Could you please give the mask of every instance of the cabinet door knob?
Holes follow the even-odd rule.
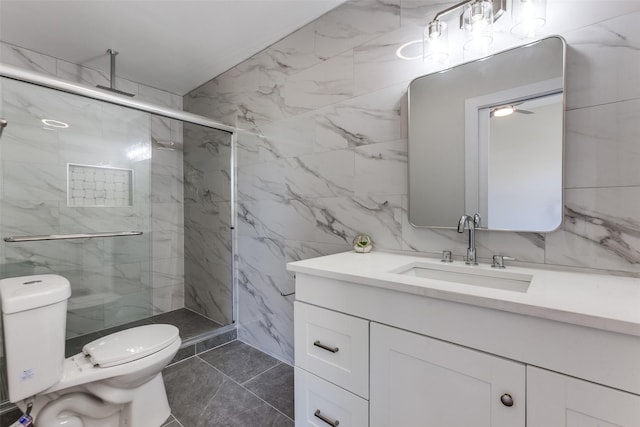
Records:
[[[331,420],[325,416],[321,414],[321,412],[319,409],[314,412],[314,416],[333,427],[337,427],[339,424],[339,420]]]
[[[508,407],[510,407],[514,405],[514,401],[511,395],[506,393],[500,397],[500,399],[502,404]]]

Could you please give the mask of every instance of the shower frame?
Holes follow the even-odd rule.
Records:
[[[237,135],[237,128],[219,123],[205,117],[191,113],[165,107],[104,91],[93,87],[71,82],[55,77],[0,63],[0,77],[11,79],[108,103],[121,106],[155,115],[198,125],[227,132],[231,135],[230,166],[230,184],[231,188],[230,205],[230,227],[232,247],[231,261],[232,275],[232,315],[231,324],[224,326],[217,331],[223,333],[231,326],[235,327],[237,323],[238,304],[237,293],[238,288],[237,277],[237,268],[236,203],[236,173],[235,166]]]

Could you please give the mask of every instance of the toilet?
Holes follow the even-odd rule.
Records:
[[[29,401],[33,401],[32,413],[36,427],[159,427],[169,417],[170,412],[161,371],[173,359],[181,344],[178,329],[173,325],[155,324],[128,329],[103,337],[84,346],[82,352],[65,359],[65,334],[67,301],[71,294],[69,280],[57,275],[33,275],[0,280],[0,297],[4,332],[9,400],[24,410]]]

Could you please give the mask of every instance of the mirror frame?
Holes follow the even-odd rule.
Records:
[[[525,48],[531,47],[549,39],[556,39],[561,42],[562,66],[562,76],[558,78],[561,83],[561,90],[549,90],[539,93],[534,97],[545,96],[555,93],[561,95],[562,110],[561,161],[561,200],[560,219],[556,227],[551,230],[488,228],[482,224],[478,229],[494,231],[501,231],[524,232],[541,233],[552,232],[560,228],[564,220],[565,188],[565,175],[566,107],[566,89],[567,42],[562,36],[553,35],[497,52],[487,56],[463,63],[414,78],[409,84],[407,94],[407,137],[408,143],[407,148],[409,161],[408,166],[408,195],[407,215],[409,223],[415,228],[438,229],[457,229],[457,218],[452,218],[452,226],[440,226],[416,225],[412,220],[410,215],[412,202],[411,191],[411,145],[409,140],[411,125],[411,85],[417,80],[424,77],[431,76],[450,71],[471,64],[482,62],[499,55]],[[465,138],[463,142],[465,153],[469,147],[468,129],[465,129]],[[466,190],[468,158],[465,154],[465,190]],[[465,191],[464,204],[466,211],[467,195]],[[476,164],[472,168],[477,171],[480,167]],[[462,212],[460,214],[473,214],[476,212]],[[465,117],[465,128],[468,126],[468,121]],[[479,138],[476,134],[475,138],[476,144]],[[473,149],[478,152],[478,146]]]

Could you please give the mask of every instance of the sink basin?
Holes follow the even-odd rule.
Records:
[[[529,274],[518,273],[502,270],[485,270],[470,266],[444,265],[415,262],[393,270],[390,272],[406,276],[416,277],[482,287],[498,289],[526,293],[533,277]]]

